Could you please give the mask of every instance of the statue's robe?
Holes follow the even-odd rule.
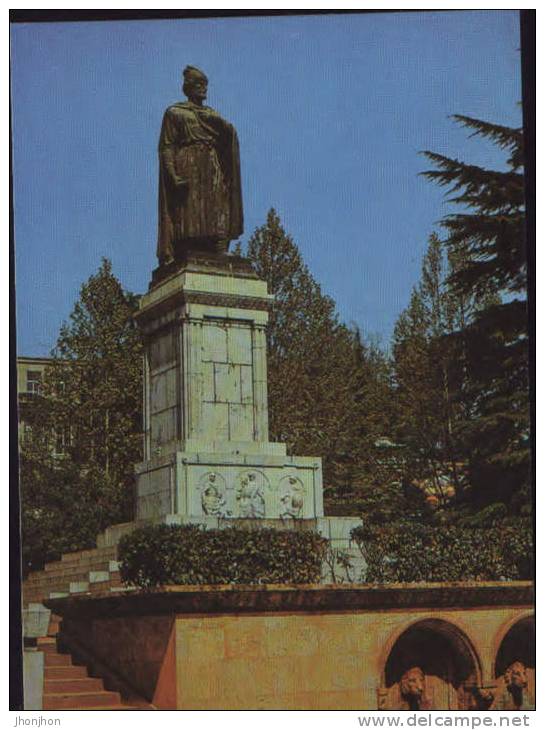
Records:
[[[228,241],[239,237],[243,231],[242,198],[241,194],[239,146],[236,132],[233,126],[221,118],[213,109],[188,102],[180,102],[169,107],[164,114],[159,144],[159,223],[157,253],[160,263],[176,257],[188,250],[204,248],[218,241]],[[181,181],[187,184],[176,186]]]

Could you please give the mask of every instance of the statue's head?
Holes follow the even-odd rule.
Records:
[[[183,93],[192,101],[196,103],[201,103],[206,99],[207,93],[208,79],[204,73],[194,66],[186,66],[183,72]]]
[[[405,672],[401,678],[400,683],[400,691],[402,696],[406,698],[413,698],[417,699],[423,697],[425,686],[425,677],[424,673],[420,667],[413,667]]]
[[[506,670],[504,675],[506,684],[509,689],[513,688],[522,689],[526,688],[528,682],[526,668],[524,664],[519,661],[514,661]]]

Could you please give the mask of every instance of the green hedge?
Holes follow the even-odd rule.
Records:
[[[194,525],[156,525],[138,529],[122,538],[119,545],[120,574],[124,584],[147,588],[165,585],[188,584],[251,584],[274,583],[314,583],[320,581],[321,563],[328,544],[327,540],[312,532],[279,531],[271,529],[241,529],[233,528],[206,530]]]
[[[359,526],[352,531],[352,536],[358,545],[367,563],[366,582],[398,582],[486,580],[512,580],[533,578],[533,531],[530,519],[516,518],[507,523],[484,529],[475,529],[457,526],[431,526],[405,522],[401,522],[382,527],[371,527]]]

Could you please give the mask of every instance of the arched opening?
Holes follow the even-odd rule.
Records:
[[[498,695],[496,704],[498,709],[515,710],[535,709],[535,623],[533,615],[519,620],[508,630],[499,646],[495,662],[495,676],[498,681]]]
[[[438,619],[426,619],[413,624],[400,635],[393,645],[386,660],[383,675],[383,685],[379,691],[379,703],[381,709],[404,710],[448,710],[479,709],[476,688],[480,686],[481,674],[479,663],[474,650],[466,636],[454,625]]]

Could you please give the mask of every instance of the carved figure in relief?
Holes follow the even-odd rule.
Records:
[[[291,518],[296,519],[301,517],[304,503],[304,490],[300,481],[294,477],[291,476],[282,482],[287,481],[285,490],[280,498],[282,509],[280,516],[283,520]]]
[[[474,685],[466,685],[459,693],[459,697],[460,709],[475,711],[482,710],[489,710],[494,701],[496,696],[496,687],[489,686],[485,687],[481,687]]]
[[[534,709],[534,704],[528,693],[529,686],[528,669],[521,661],[516,661],[508,666],[503,676],[504,684],[504,691],[500,699],[500,707],[497,709],[513,710]]]
[[[222,517],[227,515],[226,504],[222,489],[217,482],[217,476],[214,472],[207,475],[207,479],[202,488],[202,493],[201,502],[203,511],[206,515]]]
[[[425,693],[425,675],[423,671],[420,667],[412,667],[403,674],[400,681],[400,693],[402,698],[407,705],[409,710],[418,710],[431,709],[429,701]]]
[[[241,477],[236,497],[239,503],[239,514],[241,518],[263,518],[265,515],[265,503],[262,490],[257,480],[257,475],[251,472]]]

